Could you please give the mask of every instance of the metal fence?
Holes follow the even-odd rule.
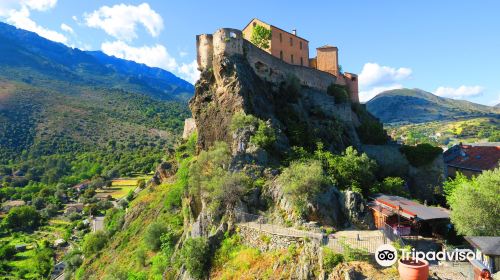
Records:
[[[337,252],[342,253],[348,248],[353,249],[364,251],[370,254],[374,254],[379,246],[388,242],[388,240],[382,236],[369,236],[363,237],[361,236],[357,238],[342,238],[344,237],[336,238],[328,238],[326,246]]]
[[[328,236],[326,234],[280,226],[273,223],[266,217],[237,211],[235,213],[235,222],[242,226],[250,228],[271,234],[300,238],[309,238],[317,240],[323,245],[328,247],[337,252],[342,253],[347,248],[362,250],[368,253],[373,254],[380,245],[385,244],[391,241],[383,235],[377,236],[365,236],[359,235],[355,238],[345,237],[337,237],[333,235]]]
[[[311,231],[299,230],[294,228],[277,225],[269,221],[269,219],[263,216],[256,215],[237,211],[235,213],[235,222],[242,226],[249,227],[266,233],[299,238],[312,238],[321,241],[324,239],[324,234],[312,232]]]
[[[405,244],[402,238],[394,230],[390,225],[386,224],[384,224],[384,228],[382,230],[385,238],[389,239],[391,242],[395,242],[399,243],[401,247],[405,246]]]

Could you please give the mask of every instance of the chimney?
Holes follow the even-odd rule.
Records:
[[[293,29],[292,32],[293,35],[297,36],[297,30],[295,29]]]

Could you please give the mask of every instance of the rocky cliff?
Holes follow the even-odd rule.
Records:
[[[305,67],[289,65],[257,48],[247,41],[235,42],[236,46],[229,50],[230,41],[239,40],[221,30],[213,35],[213,50],[204,55],[210,57],[202,59],[199,66],[202,71],[200,79],[196,84],[195,94],[189,104],[198,129],[198,148],[205,149],[217,141],[233,142],[233,136],[229,128],[233,115],[238,112],[243,112],[270,122],[271,126],[278,132],[278,140],[274,146],[277,151],[284,152],[291,146],[313,146],[317,140],[328,144],[330,150],[340,151],[351,145],[359,146],[360,142],[355,128],[360,125],[356,113],[352,111],[350,103],[337,104],[334,96],[327,94],[327,85],[335,82],[335,77],[320,71]],[[217,38],[221,36],[229,37]]]

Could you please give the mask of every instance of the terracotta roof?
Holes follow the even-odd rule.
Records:
[[[486,236],[466,236],[465,239],[474,247],[480,250],[483,254],[496,256],[500,256],[500,237]]]
[[[456,145],[451,148],[444,153],[444,160],[447,165],[459,168],[472,170],[476,171],[480,171],[492,169],[496,168],[499,164],[500,160],[500,146],[489,146],[467,145]]]
[[[381,194],[376,194],[374,202],[375,204],[393,211],[397,211],[398,207],[401,209],[400,214],[407,218],[415,218],[419,220],[446,219],[450,218],[449,217],[449,210],[440,207],[426,206],[414,201],[401,197],[397,196],[393,196]]]

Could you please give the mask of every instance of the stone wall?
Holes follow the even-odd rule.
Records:
[[[263,231],[245,226],[238,226],[238,230],[239,234],[242,238],[242,241],[245,245],[256,248],[262,251],[286,249],[292,244],[300,245],[304,245],[306,239],[302,237],[293,237],[275,234],[273,234]],[[315,241],[314,239],[310,239],[311,243]]]
[[[336,82],[336,77],[322,71],[304,66],[294,65],[289,64],[273,56],[244,39],[241,31],[236,29],[224,28],[216,31],[213,35],[203,34],[197,36],[197,53],[198,66],[200,70],[208,69],[212,67],[213,56],[231,56],[237,54],[244,55],[255,72],[262,79],[278,85],[292,75],[297,77],[302,85],[326,92],[328,86]]]

